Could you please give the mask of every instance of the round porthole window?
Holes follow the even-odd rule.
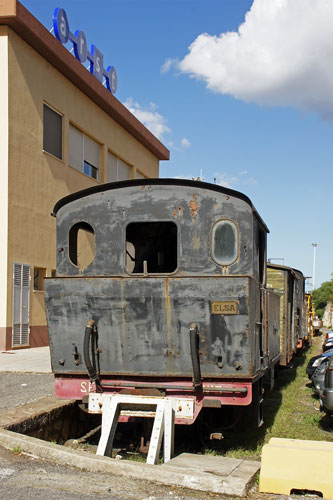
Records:
[[[219,264],[224,266],[232,264],[237,259],[238,255],[238,230],[236,226],[232,221],[228,220],[221,220],[216,222],[213,228],[212,237],[212,255],[215,262]]]

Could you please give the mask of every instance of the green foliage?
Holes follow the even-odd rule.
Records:
[[[16,454],[20,454],[22,453],[22,449],[19,445],[15,447],[12,449],[12,452]]]
[[[329,281],[325,282],[317,289],[313,291],[312,296],[313,301],[316,311],[316,313],[321,319],[328,301],[333,303],[333,278]]]

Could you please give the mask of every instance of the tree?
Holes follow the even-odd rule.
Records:
[[[325,282],[317,289],[313,291],[312,296],[313,303],[315,307],[316,313],[320,318],[322,318],[326,306],[328,302],[333,303],[333,272],[332,277],[330,281]]]

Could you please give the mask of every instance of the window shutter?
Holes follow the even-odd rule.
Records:
[[[127,180],[130,179],[130,175],[131,167],[125,162],[118,158],[117,157],[118,173],[118,179],[119,181],[123,180]]]
[[[30,344],[29,343],[29,335],[30,331],[29,326],[30,302],[30,265],[15,263],[13,265],[13,322],[12,347]]]
[[[107,175],[107,182],[113,182],[117,181],[117,158],[113,153],[109,152],[108,153]]]
[[[99,163],[100,145],[94,141],[94,140],[89,137],[85,135],[84,138],[84,161],[88,162],[91,165],[98,169],[99,167]]]
[[[74,126],[70,125],[69,132],[69,140],[70,144],[69,151],[69,165],[75,168],[83,173],[83,133]]]

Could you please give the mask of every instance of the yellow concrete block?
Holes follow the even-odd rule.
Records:
[[[267,445],[263,446],[259,486],[259,492],[266,492],[290,495],[291,490],[304,490],[320,492],[324,498],[333,500],[333,442],[272,438]]]
[[[325,448],[333,450],[333,442],[322,441],[304,440],[297,439],[275,438],[274,437],[269,440],[269,445],[292,447],[302,448],[309,449],[307,448],[315,449],[313,448],[320,449]]]

